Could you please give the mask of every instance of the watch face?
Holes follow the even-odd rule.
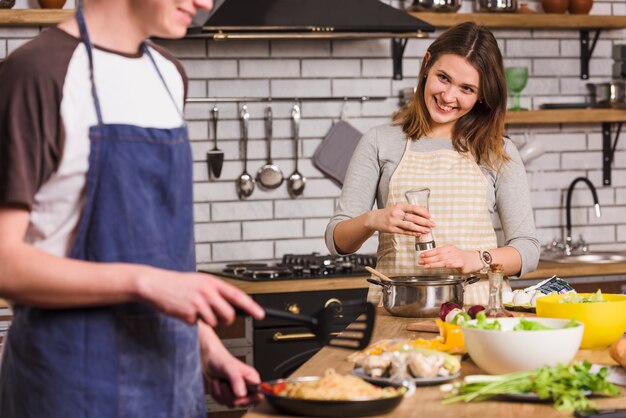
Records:
[[[491,264],[492,260],[492,258],[491,254],[487,251],[484,251],[480,254],[482,254],[482,258],[485,263],[487,264]]]

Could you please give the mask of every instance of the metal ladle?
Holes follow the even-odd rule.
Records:
[[[266,109],[266,117],[265,122],[267,149],[267,162],[257,171],[256,179],[260,187],[264,189],[270,190],[278,188],[284,182],[284,177],[280,168],[272,162],[271,150],[272,130],[272,109],[270,105]]]
[[[249,115],[247,105],[244,104],[241,109],[240,114],[242,132],[241,145],[241,149],[244,165],[243,173],[239,177],[237,181],[237,192],[240,199],[248,198],[254,190],[255,186],[255,180],[247,171],[247,150],[249,126]]]
[[[301,195],[305,187],[306,179],[298,170],[299,127],[301,118],[300,107],[296,102],[292,109],[292,120],[294,147],[294,158],[295,168],[293,173],[289,177],[287,186],[289,194],[293,198]]]

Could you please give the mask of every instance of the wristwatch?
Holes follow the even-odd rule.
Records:
[[[493,260],[492,256],[488,251],[484,250],[480,250],[478,251],[479,253],[480,259],[483,264],[483,268],[481,270],[482,273],[486,273],[488,271],[491,264]]]

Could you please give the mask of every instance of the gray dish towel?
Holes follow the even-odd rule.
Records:
[[[315,152],[312,160],[314,165],[332,181],[340,187],[342,187],[346,172],[353,153],[363,134],[355,128],[349,123],[343,120],[341,120],[335,123]]]

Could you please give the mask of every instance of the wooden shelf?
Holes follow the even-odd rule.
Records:
[[[569,123],[615,123],[626,122],[626,110],[612,109],[551,109],[549,110],[508,111],[506,117],[506,123],[511,125],[524,124],[546,124]]]
[[[626,28],[626,16],[584,15],[554,14],[537,13],[531,14],[507,13],[443,13],[421,12],[408,12],[412,15],[440,28],[450,27],[463,22],[470,21],[484,25],[491,28],[548,29],[552,28],[559,29],[617,29]],[[56,24],[68,18],[75,12],[71,9],[53,10],[31,9],[9,9],[0,11],[0,25],[7,26],[43,26]]]
[[[578,30],[605,29],[609,30],[626,28],[626,16],[582,15],[534,13],[530,14],[510,13],[443,13],[421,12],[408,12],[413,16],[439,28],[445,28],[469,21],[492,28],[535,29],[565,29]]]
[[[10,9],[6,10],[0,10],[0,26],[44,26],[55,25],[72,16],[75,10],[70,9],[48,10],[38,9]]]

